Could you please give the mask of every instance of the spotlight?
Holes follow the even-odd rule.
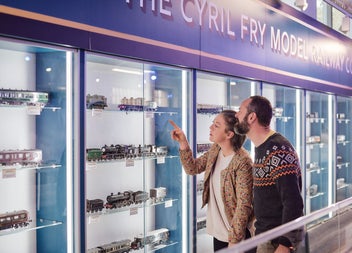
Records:
[[[308,8],[308,4],[306,0],[296,0],[294,3],[294,5],[300,9],[302,10],[300,11],[304,11]]]

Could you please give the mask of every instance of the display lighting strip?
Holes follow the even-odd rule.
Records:
[[[73,247],[73,178],[72,174],[73,172],[72,165],[73,161],[72,152],[72,119],[71,115],[72,115],[72,83],[72,75],[73,77],[72,68],[72,59],[73,55],[72,52],[67,52],[66,55],[66,106],[67,110],[66,115],[66,150],[67,148],[66,157],[66,164],[67,162],[66,171],[66,180],[67,184],[66,188],[67,222],[67,253],[73,253],[72,245]]]
[[[188,232],[186,224],[188,224],[188,220],[187,219],[188,215],[187,194],[185,194],[187,191],[187,177],[186,173],[182,170],[182,225],[182,252],[188,252],[188,247],[187,242]],[[188,101],[187,97],[188,93],[187,80],[187,71],[183,70],[182,71],[182,108],[181,108],[183,116],[187,115],[187,101]],[[187,117],[183,117],[185,120],[182,121],[182,128],[187,134]]]
[[[328,196],[328,206],[330,206],[333,202],[333,197],[331,193],[335,192],[333,189],[333,182],[336,182],[335,178],[333,174],[333,167],[332,165],[334,161],[328,161],[328,178],[331,179],[335,179],[333,180],[328,180],[328,194],[329,192]],[[334,124],[336,117],[337,116],[333,117],[332,115],[328,115],[328,136],[334,136],[335,132]],[[334,103],[333,99],[333,95],[328,95],[328,112],[334,115],[334,109],[333,107]],[[337,157],[334,155],[334,151],[333,147],[334,143],[333,138],[329,138],[331,142],[328,146],[328,158]]]
[[[296,117],[296,132],[297,130],[296,138],[296,151],[299,156],[301,153],[301,144],[302,146],[301,139],[302,134],[301,129],[302,131],[301,122],[301,117]],[[301,101],[300,90],[296,90],[296,115],[301,115],[302,108],[301,107]],[[300,160],[302,160],[301,158]]]

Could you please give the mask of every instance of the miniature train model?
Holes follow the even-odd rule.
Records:
[[[89,109],[103,109],[108,106],[107,103],[107,99],[105,96],[101,95],[92,95],[88,94],[86,97],[86,108]]]
[[[130,158],[148,157],[159,156],[166,156],[168,151],[166,146],[147,145],[141,146],[143,145],[134,146],[136,145],[122,145],[118,144],[116,145],[109,145],[111,146],[105,145],[100,148],[90,148],[86,149],[86,159],[89,161],[95,161],[112,160]]]
[[[0,89],[0,104],[9,105],[38,105],[42,108],[48,103],[49,95],[48,93],[44,92],[40,92],[24,90],[1,89]]]
[[[16,164],[27,165],[37,165],[41,163],[42,161],[42,151],[38,149],[29,149],[27,150],[8,150],[0,151],[0,164],[3,165],[12,165]]]
[[[152,201],[152,203],[156,203],[159,202],[164,201],[165,198],[167,193],[167,188],[163,187],[157,187],[159,188],[154,188],[150,189],[150,198]]]
[[[131,248],[134,249],[140,249],[148,245],[152,246],[156,246],[165,243],[169,240],[169,230],[165,228],[161,228],[153,231],[148,232],[145,236],[142,234],[138,235],[131,244]]]
[[[110,209],[119,208],[130,205],[135,204],[140,204],[147,201],[149,198],[147,192],[143,191],[125,191],[114,194],[112,193],[106,197],[107,201],[105,205],[103,199],[98,199],[86,200],[86,208],[88,213],[92,213],[101,211],[105,208]],[[159,187],[157,188],[151,188],[149,195],[152,203],[156,203],[164,201],[168,190],[164,187]]]
[[[157,107],[157,103],[152,101],[144,101],[144,99],[140,97],[134,98],[135,97],[127,98],[125,97],[121,99],[121,104],[118,105],[119,110],[124,111],[156,111],[158,106]]]
[[[169,240],[169,234],[170,234],[169,230],[165,228],[161,228],[153,231],[148,232],[145,237],[143,234],[141,234],[135,237],[133,241],[126,239],[102,245],[88,250],[87,253],[123,253],[128,252],[131,250],[136,250],[141,249],[147,245],[152,246],[156,246],[165,243]]]
[[[131,240],[127,239],[123,240],[117,241],[111,243],[105,244],[101,246],[94,248],[88,250],[88,253],[108,253],[106,252],[113,253],[122,253],[129,252],[131,249]]]
[[[4,229],[14,228],[25,227],[30,224],[28,223],[32,220],[29,220],[29,212],[25,210],[18,210],[20,211],[15,211],[2,214],[0,214],[0,230],[6,230]]]
[[[141,191],[135,191],[137,192],[129,191],[125,191],[122,193],[118,192],[120,193],[114,194],[112,193],[106,198],[107,202],[104,206],[109,209],[118,208],[125,206],[128,206],[132,204],[139,204],[144,202],[148,200],[149,199],[148,194],[147,192]]]

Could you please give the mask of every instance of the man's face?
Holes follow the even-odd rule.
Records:
[[[241,135],[245,135],[249,132],[250,128],[249,124],[248,123],[248,118],[249,114],[247,109],[248,107],[249,101],[250,103],[249,99],[245,100],[241,103],[239,110],[236,114],[236,116],[238,119],[238,123],[235,124],[235,131],[236,133]]]

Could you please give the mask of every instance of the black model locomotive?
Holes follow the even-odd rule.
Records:
[[[139,204],[144,202],[148,200],[148,193],[143,191],[135,191],[137,192],[129,191],[124,191],[123,193],[119,192],[116,194],[111,193],[111,195],[107,196],[106,201],[107,199],[107,204],[106,202],[105,207],[109,209],[118,208],[131,205],[134,204]]]

